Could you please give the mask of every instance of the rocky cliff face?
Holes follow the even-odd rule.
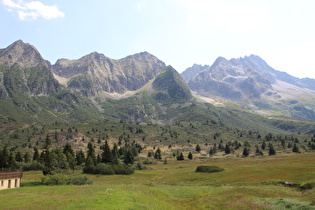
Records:
[[[213,65],[209,67],[202,70],[200,74],[191,79],[188,83],[190,88],[195,91],[201,92],[204,94],[208,93],[209,94],[215,96],[233,100],[241,100],[247,98],[259,98],[267,89],[271,88],[271,84],[275,83],[275,78],[268,70],[270,67],[265,63],[257,58],[253,55],[244,58],[227,60],[224,58],[220,57],[215,61]]]
[[[146,52],[144,52],[133,55],[117,60],[111,59],[101,54],[95,52],[76,60],[71,60],[61,59],[57,61],[55,65],[53,65],[53,70],[59,80],[63,80],[68,81],[64,84],[67,88],[74,89],[81,92],[84,96],[92,97],[98,95],[103,91],[111,93],[115,92],[120,93],[130,90],[137,90],[143,86],[165,68],[165,64],[154,56]]]
[[[200,95],[219,99],[223,98],[231,101],[238,102],[248,107],[253,107],[254,111],[266,113],[276,111],[294,117],[315,120],[315,106],[312,105],[315,98],[314,86],[315,80],[307,78],[301,79],[292,76],[284,72],[278,71],[269,66],[264,60],[257,56],[251,55],[252,56],[236,59],[228,60],[224,58],[220,57],[209,67],[203,68],[198,75],[191,78],[188,82],[189,87]],[[292,100],[298,102],[294,104],[291,103]],[[194,71],[188,69],[185,71]]]
[[[21,94],[25,94],[31,96],[49,95],[57,92],[60,90],[60,86],[56,80],[55,80],[51,71],[51,66],[49,62],[43,59],[39,52],[31,45],[19,40],[14,43],[5,49],[0,50],[0,97],[3,98],[7,97]]]
[[[209,68],[209,66],[208,65],[204,65],[194,64],[193,66],[188,68],[183,72],[182,71],[181,75],[185,80],[187,82],[189,81],[199,74],[203,71]]]

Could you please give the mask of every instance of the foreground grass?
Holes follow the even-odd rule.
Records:
[[[95,184],[88,186],[41,186],[39,181],[42,176],[41,172],[25,172],[22,182],[24,187],[12,190],[5,190],[0,192],[0,209],[76,209],[80,208],[87,209],[203,209],[207,208],[214,209],[314,209],[315,197],[315,190],[303,191],[297,188],[284,187],[278,182],[287,181],[295,183],[310,182],[315,182],[315,153],[310,154],[286,155],[270,157],[250,158],[225,158],[205,160],[184,161],[180,162],[172,160],[167,164],[159,163],[155,165],[150,165],[151,169],[139,171],[132,175],[115,175],[111,176],[89,175]],[[194,173],[197,165],[216,165],[226,170],[216,173]]]

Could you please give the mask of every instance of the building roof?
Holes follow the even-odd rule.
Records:
[[[23,172],[0,172],[0,179],[4,179],[17,178],[22,178],[23,174]]]

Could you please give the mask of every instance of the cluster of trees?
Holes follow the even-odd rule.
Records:
[[[130,144],[126,143],[125,145],[118,148],[117,144],[114,144],[113,148],[111,149],[106,140],[105,143],[101,148],[102,150],[101,156],[100,154],[96,155],[93,145],[90,142],[88,145],[87,155],[85,165],[83,170],[85,173],[100,174],[131,174],[135,171],[131,166],[134,162],[137,155],[141,152],[143,148],[138,144],[134,143]],[[121,162],[122,159],[123,165]]]
[[[130,169],[126,167],[117,167],[124,165],[133,165],[135,158],[143,149],[140,145],[134,142],[130,144],[127,143],[123,146],[118,147],[115,143],[112,149],[109,146],[107,141],[101,146],[102,154],[96,154],[94,146],[91,142],[88,143],[86,155],[81,148],[81,150],[75,152],[69,143],[66,143],[62,148],[51,148],[51,141],[49,135],[47,135],[45,141],[43,149],[41,152],[35,147],[32,157],[27,151],[23,156],[19,150],[18,152],[9,151],[6,146],[0,151],[0,169],[3,170],[12,171],[21,168],[24,170],[42,170],[44,175],[50,175],[65,171],[70,169],[74,171],[77,166],[83,167],[86,173],[96,171],[92,169],[99,164],[105,164],[113,167],[115,173],[119,173],[130,174]],[[126,173],[120,172],[128,170]]]

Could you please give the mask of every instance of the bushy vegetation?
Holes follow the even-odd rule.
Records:
[[[224,169],[217,166],[197,166],[195,173],[196,172],[203,172],[207,173],[220,172],[224,170]]]
[[[70,177],[68,175],[62,174],[58,173],[60,174],[48,175],[42,178],[42,183],[45,185],[90,185],[92,184],[92,180],[90,180],[87,176],[81,175],[74,176]]]
[[[98,165],[85,167],[83,170],[84,173],[95,174],[109,175],[120,174],[125,175],[129,175],[134,173],[134,168],[130,166],[126,165],[111,165],[103,163],[99,163]]]

